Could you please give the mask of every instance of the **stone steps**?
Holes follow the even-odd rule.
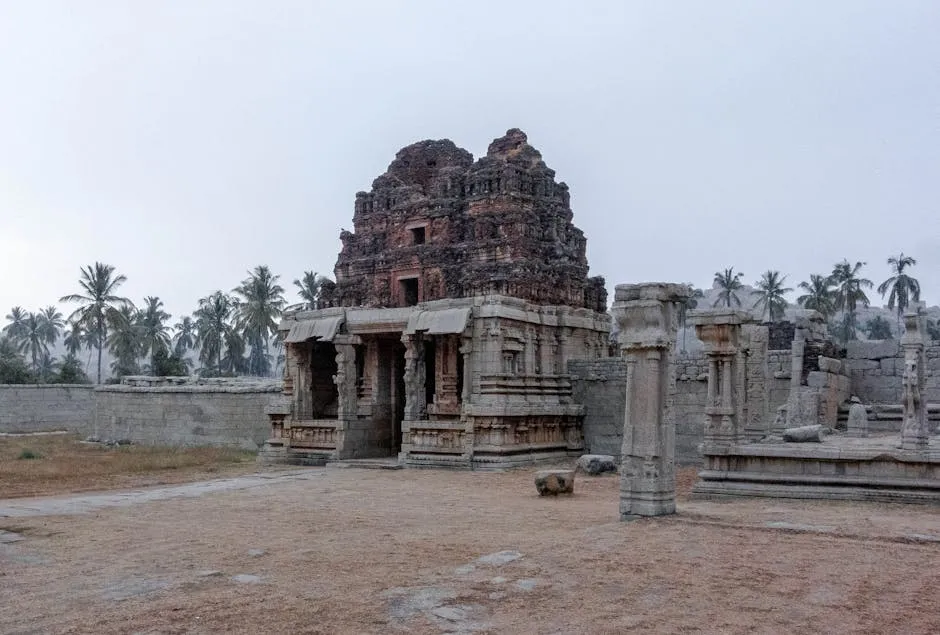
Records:
[[[389,458],[348,459],[342,460],[331,460],[326,463],[326,467],[339,468],[380,469],[393,470],[399,470],[404,468],[398,461],[397,457],[391,457]]]

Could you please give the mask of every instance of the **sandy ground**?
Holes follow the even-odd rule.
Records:
[[[23,539],[5,544],[0,532],[0,633],[439,633],[443,632],[552,633],[694,632],[731,633],[827,632],[940,633],[940,512],[938,508],[757,499],[732,503],[682,502],[677,516],[619,523],[617,477],[578,478],[574,497],[547,499],[536,496],[530,470],[501,473],[313,468],[301,479],[278,479],[247,489],[98,509],[80,515],[0,519],[0,529],[17,532]],[[687,469],[680,479],[685,490],[695,475]]]

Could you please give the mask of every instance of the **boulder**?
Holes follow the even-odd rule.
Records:
[[[544,470],[536,473],[535,478],[535,484],[540,496],[564,494],[572,494],[574,487],[575,470]]]
[[[783,431],[783,440],[786,442],[816,442],[818,443],[822,441],[822,426],[818,425],[811,425],[792,428],[788,428]]]
[[[589,454],[580,456],[577,462],[577,468],[589,475],[593,476],[609,472],[613,473],[617,473],[617,467],[614,456],[608,455],[599,455]]]

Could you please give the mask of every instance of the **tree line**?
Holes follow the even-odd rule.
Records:
[[[844,344],[858,336],[857,312],[859,307],[870,307],[870,300],[866,291],[874,288],[874,283],[861,275],[867,263],[858,261],[853,264],[846,258],[834,265],[830,274],[811,274],[809,280],[800,282],[798,287],[802,293],[796,300],[798,307],[818,311],[827,320],[831,335]],[[888,308],[896,312],[897,332],[901,331],[901,316],[911,305],[920,301],[920,282],[909,273],[917,263],[915,258],[901,254],[886,259],[892,274],[875,289],[887,302]],[[788,304],[785,295],[795,290],[785,286],[787,276],[775,270],[767,270],[754,284],[751,309],[756,309],[771,322],[782,320]],[[715,273],[713,283],[719,295],[712,305],[730,308],[742,308],[743,274],[731,267]],[[889,339],[893,337],[891,325],[884,317],[876,316],[866,322],[861,328],[869,339]],[[680,321],[684,327],[687,311],[696,308],[705,293],[700,289],[693,289],[693,294],[681,308]],[[940,339],[940,326],[936,321],[928,320],[928,334],[933,339]]]
[[[18,306],[12,308],[0,333],[0,383],[84,383],[90,381],[85,371],[92,354],[96,354],[96,382],[102,382],[102,353],[107,349],[113,358],[110,370],[115,381],[122,376],[143,373],[160,376],[187,375],[193,371],[192,355],[200,362],[196,372],[205,377],[246,375],[271,376],[283,362],[281,343],[277,335],[278,319],[285,309],[315,309],[321,307],[323,294],[335,283],[311,270],[293,281],[301,302],[288,306],[279,278],[265,265],[256,266],[229,294],[220,290],[200,299],[192,314],[183,316],[171,327],[171,317],[158,296],[147,296],[139,307],[120,293],[120,287],[128,280],[111,265],[97,262],[80,270],[78,292],[64,296],[58,301],[78,306],[66,319],[54,305],[31,313]],[[50,351],[61,340],[66,351],[62,359],[55,358]],[[79,358],[82,352],[88,352],[88,361],[83,365]]]

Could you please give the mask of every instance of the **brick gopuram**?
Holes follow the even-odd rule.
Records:
[[[284,400],[269,410],[273,434],[263,454],[268,460],[319,462],[324,460],[397,456],[402,464],[463,467],[501,467],[555,459],[581,453],[583,406],[572,401],[571,381],[565,372],[568,359],[606,357],[610,327],[603,278],[588,276],[584,234],[573,225],[568,189],[545,164],[521,130],[513,129],[490,145],[486,156],[478,160],[448,140],[418,142],[399,151],[386,173],[375,179],[371,191],[356,194],[353,231],[340,234],[343,246],[335,267],[336,285],[328,299],[331,308],[286,314],[281,326],[286,348]]]

